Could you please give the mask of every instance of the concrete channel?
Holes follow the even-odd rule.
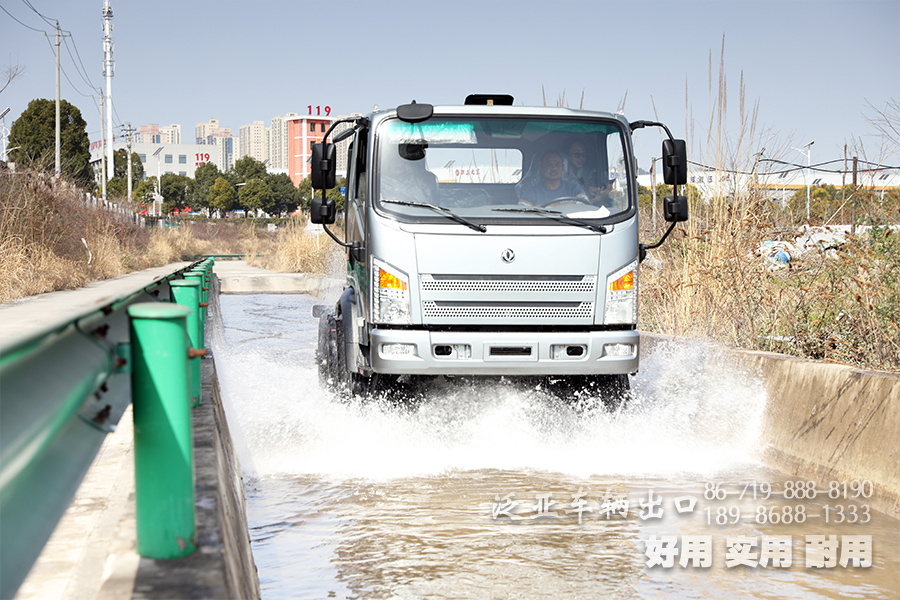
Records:
[[[250,547],[241,474],[225,418],[213,360],[203,360],[203,404],[193,411],[199,550],[189,557],[167,561],[144,559],[136,554],[132,423],[130,411],[123,417],[116,432],[109,435],[69,508],[19,592],[16,599],[47,598],[259,598],[259,582]],[[869,501],[871,507],[900,520],[900,444],[900,376],[766,353],[729,350],[745,367],[764,375],[769,398],[787,398],[791,401],[766,404],[763,457],[769,467],[825,485],[830,481],[872,480],[875,494]],[[247,266],[241,261],[216,263],[210,317],[221,318],[215,293],[321,293],[336,283],[304,275],[283,275]],[[642,352],[669,338],[649,334],[642,337]]]

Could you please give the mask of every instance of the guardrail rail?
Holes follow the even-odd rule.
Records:
[[[0,598],[14,596],[71,501],[107,434],[113,431],[130,403],[135,405],[136,492],[139,554],[155,558],[172,558],[188,554],[196,547],[193,511],[193,461],[190,440],[190,405],[199,403],[199,357],[203,355],[202,329],[213,259],[204,258],[88,311],[0,347],[0,529],[4,538],[0,550]],[[156,509],[161,502],[176,502],[185,508],[180,521]],[[182,486],[166,485],[175,469],[181,474]],[[140,333],[154,319],[163,324],[148,326],[165,332]]]

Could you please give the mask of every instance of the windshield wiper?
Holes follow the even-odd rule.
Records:
[[[554,211],[537,207],[525,207],[521,208],[495,208],[491,211],[527,213],[540,214],[568,224],[584,227],[589,229],[597,233],[607,233],[608,229],[603,225],[596,225],[586,221],[567,216],[558,211]]]
[[[449,218],[472,229],[483,233],[487,231],[486,227],[480,224],[474,223],[454,213],[447,208],[425,203],[382,199],[381,202],[384,203],[401,205],[405,206],[420,207],[432,209]]]

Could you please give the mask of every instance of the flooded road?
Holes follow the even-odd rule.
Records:
[[[294,295],[220,296],[224,329],[213,327],[210,335],[230,427],[244,474],[252,546],[264,598],[723,598],[900,598],[900,528],[898,522],[868,509],[866,482],[841,482],[815,487],[798,477],[772,472],[761,465],[759,437],[766,396],[758,376],[738,370],[701,343],[662,345],[642,363],[629,407],[614,415],[583,397],[577,407],[557,401],[546,390],[503,384],[444,384],[417,406],[397,406],[386,397],[364,404],[340,402],[319,388],[314,360],[317,323],[310,315],[313,299]]]

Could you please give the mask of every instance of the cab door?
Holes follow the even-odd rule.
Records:
[[[366,242],[366,213],[368,202],[366,155],[366,140],[367,131],[364,129],[354,134],[348,147],[348,168],[345,199],[345,238],[348,243],[358,242],[358,248],[348,250],[348,274],[355,292],[357,316],[363,317],[363,322],[368,322],[368,276]],[[368,341],[367,328],[363,326],[358,332],[361,344],[366,345]]]

